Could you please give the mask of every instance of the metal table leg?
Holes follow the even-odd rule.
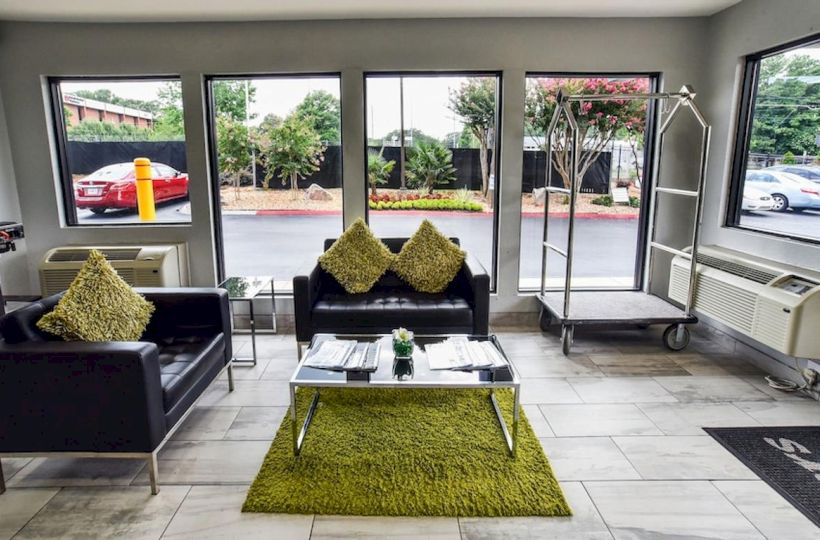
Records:
[[[299,456],[308,430],[317,406],[319,400],[320,394],[318,389],[315,390],[312,400],[301,428],[297,433],[297,429],[298,422],[296,408],[296,386],[291,386],[290,390],[291,410],[291,428],[293,440],[293,450],[294,456]]]
[[[513,424],[512,433],[510,433],[493,390],[490,391],[490,400],[493,407],[506,444],[510,453],[511,457],[516,458],[517,447],[519,416],[519,391],[517,387],[513,389],[514,395]]]

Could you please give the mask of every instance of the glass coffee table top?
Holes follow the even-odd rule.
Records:
[[[272,276],[234,276],[226,279],[217,286],[226,290],[231,300],[252,300],[264,289],[271,287]]]

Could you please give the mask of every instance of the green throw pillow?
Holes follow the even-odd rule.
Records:
[[[100,252],[92,249],[87,260],[63,297],[51,312],[45,315],[37,322],[37,326],[43,330],[61,337],[67,341],[84,341],[93,342],[116,341],[138,341],[144,332],[155,307],[137,293],[123,280]]]
[[[341,235],[319,259],[320,266],[334,277],[344,288],[349,293],[363,293],[369,291],[380,277],[387,271],[396,256],[378,239],[373,235],[363,219],[359,218]]]
[[[393,270],[404,280],[419,292],[436,293],[442,292],[456,276],[463,264],[466,254],[459,247],[439,232],[431,222],[425,219],[416,232],[403,246],[393,266]]]

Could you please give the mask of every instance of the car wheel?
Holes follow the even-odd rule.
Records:
[[[90,208],[90,209],[93,214],[100,215],[104,214],[106,212],[107,208],[103,207],[93,207],[95,208]]]
[[[773,205],[772,210],[776,212],[785,212],[789,207],[789,202],[787,197],[781,194],[772,194]]]

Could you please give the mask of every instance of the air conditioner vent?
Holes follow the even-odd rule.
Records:
[[[707,255],[702,253],[698,253],[698,263],[726,272],[733,275],[754,281],[761,284],[767,284],[779,276],[779,274],[724,259]]]
[[[53,252],[47,262],[82,262],[86,261],[91,250],[84,248],[76,249],[64,249]],[[133,261],[137,259],[140,249],[101,249],[101,251],[108,261]]]

